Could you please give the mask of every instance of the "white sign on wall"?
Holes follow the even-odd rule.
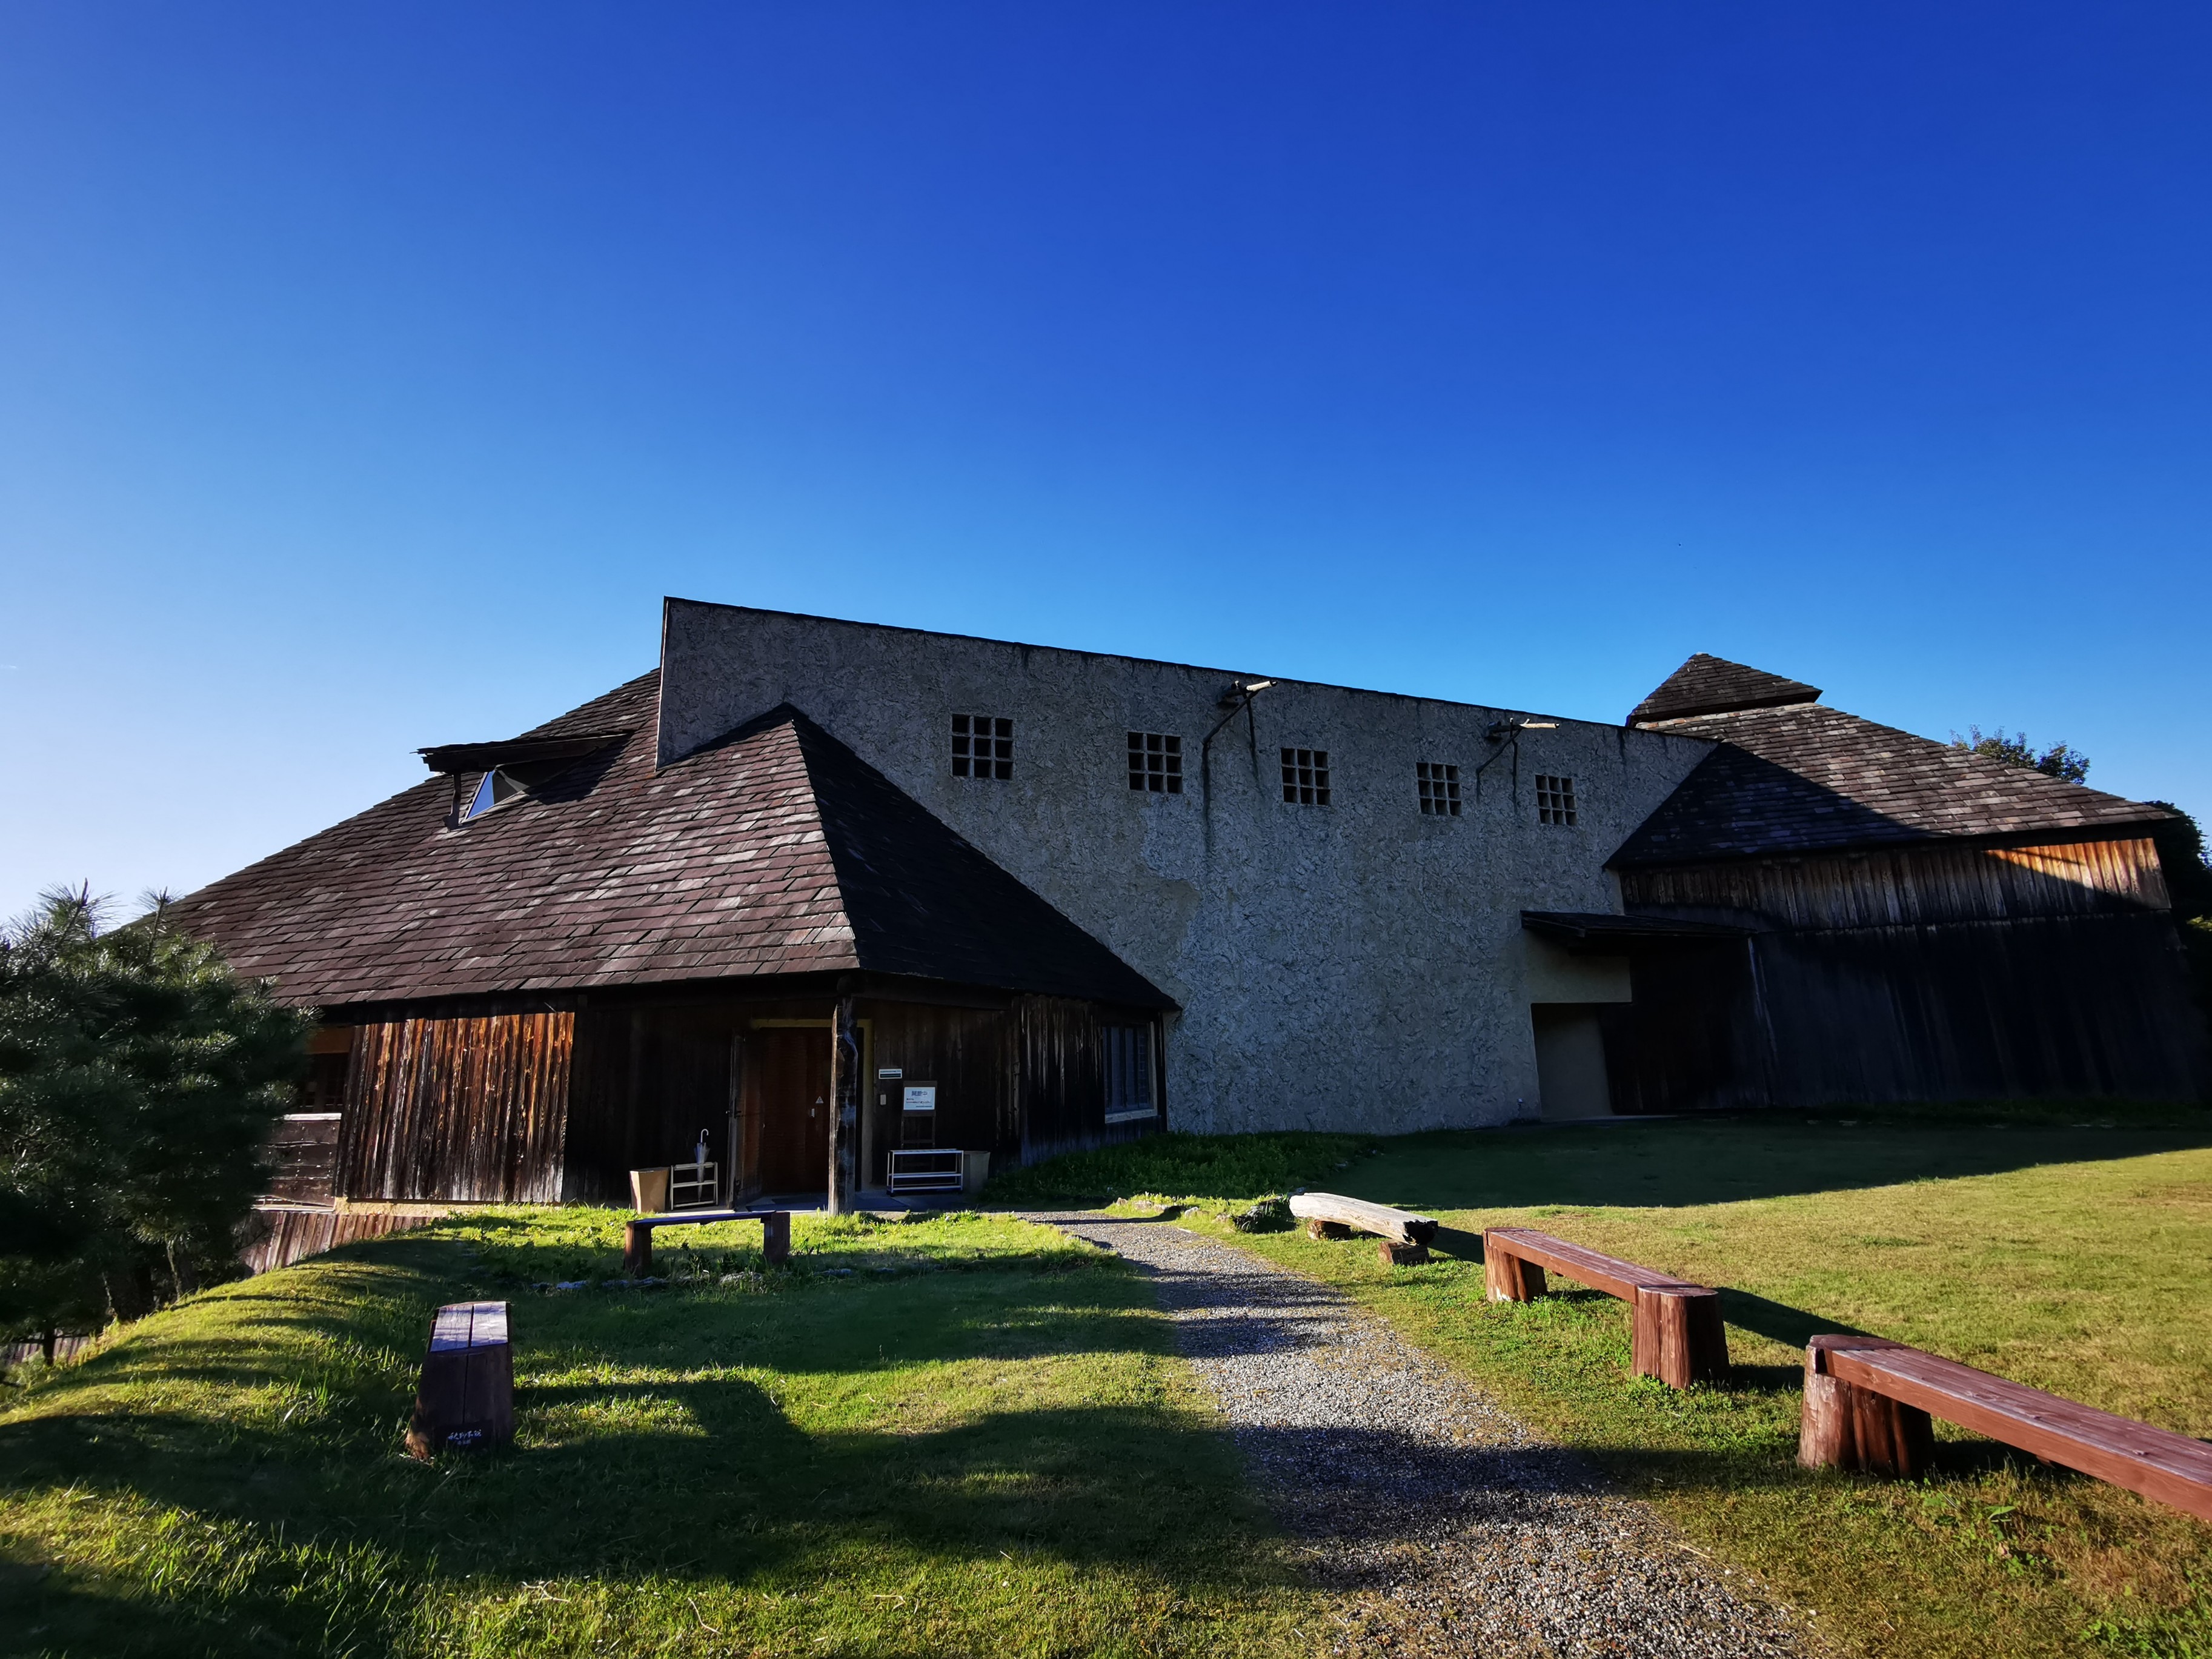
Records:
[[[904,1109],[910,1112],[934,1111],[936,1105],[936,1088],[934,1085],[906,1086],[902,1091]]]

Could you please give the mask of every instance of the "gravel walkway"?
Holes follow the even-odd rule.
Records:
[[[1279,1520],[1299,1543],[1321,1587],[1350,1594],[1357,1611],[1338,1650],[1413,1655],[1797,1656],[1812,1650],[1753,1579],[1712,1564],[1681,1541],[1642,1504],[1615,1495],[1573,1455],[1546,1445],[1452,1372],[1322,1285],[1167,1223],[1060,1214],[1035,1217],[1116,1252],[1148,1272],[1188,1356],[1215,1395]]]

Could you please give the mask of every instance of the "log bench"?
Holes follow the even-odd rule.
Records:
[[[774,1266],[788,1261],[790,1246],[790,1212],[787,1211],[692,1210],[637,1217],[624,1224],[624,1271],[633,1279],[650,1277],[653,1267],[653,1233],[659,1228],[739,1221],[759,1221],[763,1226],[763,1253],[766,1261]]]
[[[1526,1302],[1545,1294],[1547,1269],[1628,1303],[1632,1310],[1632,1354],[1634,1374],[1657,1378],[1677,1389],[1724,1379],[1730,1367],[1717,1291],[1680,1279],[1599,1253],[1533,1229],[1488,1228],[1483,1234],[1486,1296],[1492,1301]]]
[[[410,1454],[426,1462],[445,1449],[487,1449],[513,1438],[513,1372],[508,1303],[481,1302],[445,1305],[436,1312],[405,1443]]]
[[[1381,1242],[1379,1253],[1383,1262],[1398,1266],[1425,1263],[1439,1224],[1435,1219],[1376,1203],[1328,1193],[1301,1193],[1290,1197],[1289,1205],[1292,1215],[1306,1221],[1309,1235],[1315,1238],[1344,1238],[1357,1231],[1376,1235]]]
[[[1870,1337],[1820,1334],[1808,1345],[1799,1462],[1809,1468],[1838,1467],[1910,1479],[1925,1472],[1933,1453],[1932,1416],[2204,1519],[2212,1521],[2212,1446],[2185,1435],[2106,1413],[1902,1344]]]

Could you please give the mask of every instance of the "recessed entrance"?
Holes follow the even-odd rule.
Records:
[[[1597,1004],[1539,1004],[1531,1006],[1537,1062],[1541,1115],[1547,1121],[1613,1115],[1613,1110]]]
[[[750,1040],[757,1057],[758,1104],[761,1114],[760,1170],[762,1189],[770,1194],[817,1192],[826,1189],[830,1111],[830,1033],[826,1024],[817,1026],[769,1026],[756,1030]]]

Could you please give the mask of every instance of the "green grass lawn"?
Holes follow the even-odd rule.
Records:
[[[1405,1137],[1307,1184],[1429,1211],[1446,1223],[1437,1263],[1419,1269],[1382,1267],[1371,1240],[1316,1243],[1300,1233],[1237,1234],[1224,1222],[1235,1194],[1203,1193],[1184,1220],[1344,1289],[1560,1440],[1584,1449],[1711,1552],[1760,1572],[1844,1652],[1887,1655],[2212,1654],[2212,1526],[1951,1432],[1934,1479],[1910,1485],[1798,1471],[1794,1463],[1804,1339],[1817,1330],[1861,1330],[1896,1338],[2104,1407],[2205,1437],[2212,1429],[2212,1130],[1874,1117],[1851,1121],[1785,1118],[1608,1124]],[[1729,1388],[1678,1393],[1630,1377],[1624,1305],[1575,1290],[1522,1308],[1484,1302],[1478,1233],[1485,1224],[1534,1224],[1578,1242],[1722,1287],[1737,1374]],[[1171,1195],[1176,1185],[1150,1169],[1143,1186]]]
[[[1116,1260],[1052,1231],[1004,1218],[959,1215],[902,1224],[796,1218],[793,1271],[762,1271],[757,1229],[704,1229],[656,1254],[678,1282],[660,1291],[532,1291],[531,1283],[619,1274],[619,1215],[607,1211],[482,1212],[199,1295],[76,1365],[31,1379],[0,1413],[0,1650],[60,1655],[1310,1654],[1331,1620],[1329,1605],[1298,1588],[1275,1536],[1242,1492],[1234,1455],[1192,1388],[1142,1283]],[[480,1295],[514,1301],[518,1437],[510,1452],[416,1463],[398,1449],[434,1307]]]

